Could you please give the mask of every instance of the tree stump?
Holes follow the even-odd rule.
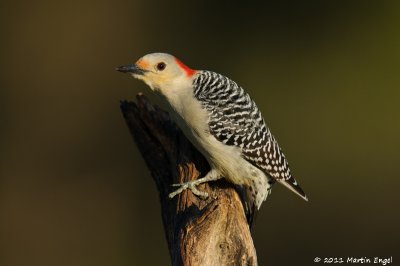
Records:
[[[210,196],[205,200],[201,199],[194,195],[190,190],[186,190],[171,200],[167,195],[175,189],[172,184],[185,182],[204,176],[209,170],[209,166],[206,160],[194,147],[170,118],[167,112],[151,104],[143,94],[137,94],[137,103],[126,101],[121,102],[121,109],[131,134],[139,149],[150,171],[159,192],[162,214],[162,218],[172,264],[177,266],[186,265],[257,265],[256,251],[253,242],[241,198],[234,186],[223,179],[200,185],[199,189],[207,192]]]

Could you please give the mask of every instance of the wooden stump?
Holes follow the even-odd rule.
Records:
[[[241,198],[233,185],[223,180],[200,185],[199,188],[207,192],[210,196],[205,200],[201,199],[194,195],[190,190],[186,190],[171,200],[167,195],[175,189],[170,185],[196,179],[205,175],[209,170],[208,163],[186,138],[169,117],[168,113],[151,104],[143,94],[137,94],[137,103],[125,101],[121,102],[121,109],[131,134],[139,149],[150,171],[159,192],[162,214],[162,218],[172,264],[177,266],[184,265],[257,265],[256,251],[253,242]]]

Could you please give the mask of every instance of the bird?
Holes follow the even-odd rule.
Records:
[[[200,184],[224,178],[229,182],[239,186],[245,186],[252,199],[252,203],[258,210],[271,192],[272,185],[277,181],[308,202],[308,198],[291,173],[287,160],[276,140],[267,126],[263,117],[258,107],[245,90],[230,78],[212,71],[192,69],[174,56],[166,53],[150,53],[142,57],[135,62],[117,67],[117,71],[130,74],[135,78],[144,81],[165,103],[172,118],[192,144],[204,155],[210,166],[210,171],[202,178],[179,184],[173,184],[177,189],[169,194],[170,199],[189,188],[197,197],[207,198],[209,194],[197,188]]]

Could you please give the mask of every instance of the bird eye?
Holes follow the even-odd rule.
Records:
[[[166,64],[163,62],[161,62],[157,64],[157,69],[160,71],[164,70],[166,68]]]

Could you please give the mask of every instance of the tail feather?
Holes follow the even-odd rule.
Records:
[[[277,179],[277,181],[286,187],[306,201],[308,201],[308,199],[305,193],[300,186],[299,186],[294,177],[291,176],[289,179]]]

